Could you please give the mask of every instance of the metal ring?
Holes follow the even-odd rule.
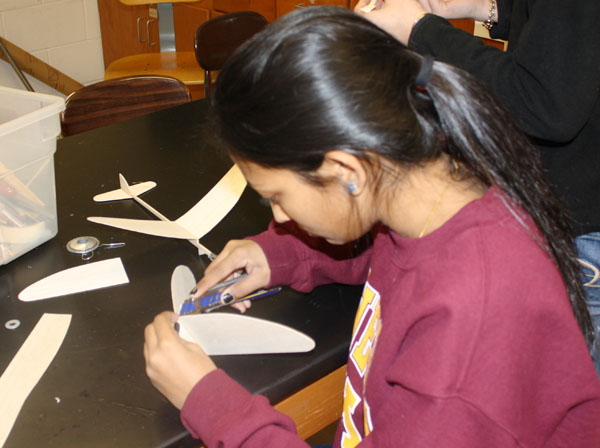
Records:
[[[86,254],[92,252],[97,249],[100,245],[100,241],[96,237],[90,236],[80,236],[82,237],[77,237],[69,241],[66,245],[67,250],[72,253],[81,254]]]
[[[21,324],[21,322],[17,319],[11,319],[5,323],[5,328],[9,329],[10,330],[14,330],[18,328]]]

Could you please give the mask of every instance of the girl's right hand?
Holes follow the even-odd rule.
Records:
[[[369,12],[364,13],[361,9],[369,4],[371,0],[359,0],[358,4],[355,6],[354,11],[366,18],[388,32],[405,45],[407,45],[414,24],[429,11],[422,6],[421,2],[427,0],[378,0],[374,9]]]
[[[403,43],[407,45],[413,27],[417,21],[427,13],[431,13],[449,19],[473,19],[481,21],[487,21],[489,12],[489,0],[377,0],[376,8],[366,14],[360,10],[369,4],[371,0],[360,0],[353,10],[368,19],[394,36]]]
[[[245,278],[227,288],[222,292],[227,292],[235,298],[243,297],[259,289],[266,287],[270,281],[270,269],[265,255],[261,247],[253,241],[247,240],[231,240],[217,257],[206,269],[203,277],[197,284],[197,291],[193,297],[199,297],[208,289],[218,283],[245,272],[249,275]],[[251,301],[237,302],[232,306],[243,312],[250,307]]]
[[[447,19],[472,19],[481,21],[485,21],[488,19],[489,9],[489,0],[419,0],[423,7],[429,12],[443,17]]]

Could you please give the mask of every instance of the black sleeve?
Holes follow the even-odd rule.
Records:
[[[497,0],[497,15],[498,21],[489,32],[491,38],[498,39],[508,40],[509,33],[510,29],[510,19],[512,11],[512,0]]]
[[[511,11],[509,51],[505,52],[483,44],[478,38],[455,28],[443,18],[430,14],[421,19],[414,27],[409,40],[409,47],[422,54],[431,54],[438,60],[454,65],[471,73],[489,87],[512,114],[520,127],[529,135],[544,140],[559,143],[567,142],[575,137],[590,117],[600,89],[600,28],[597,23],[600,12],[600,0],[549,0],[539,1],[515,0]],[[506,31],[507,19],[501,11],[499,28]],[[504,1],[499,7],[512,2]]]

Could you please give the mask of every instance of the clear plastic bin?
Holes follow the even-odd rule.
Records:
[[[58,230],[53,156],[56,150],[56,138],[60,132],[60,113],[65,107],[63,98],[55,96],[0,87],[0,265],[5,264],[54,237]]]

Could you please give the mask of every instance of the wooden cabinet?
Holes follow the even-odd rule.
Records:
[[[149,0],[125,0],[127,4],[123,4],[123,0],[98,0],[105,68],[115,60],[124,57],[138,54],[160,52],[157,5]],[[176,52],[194,51],[194,37],[198,26],[210,19],[222,14],[239,11],[255,11],[260,13],[270,22],[281,16],[298,8],[321,5],[332,5],[353,8],[358,0],[198,0],[190,2],[172,1],[174,38]]]
[[[215,15],[211,10],[211,0],[202,0],[192,3],[173,3],[173,15],[176,52],[189,51],[194,51],[194,39],[196,31],[200,24],[204,23]]]
[[[353,9],[359,0],[200,0],[192,1],[172,0],[173,22],[173,29],[175,36],[175,52],[160,52],[157,5],[149,0],[98,0],[104,58],[106,79],[137,74],[159,74],[176,77],[188,85],[194,99],[203,97],[204,72],[196,62],[194,50],[194,39],[197,28],[206,21],[219,15],[232,12],[249,10],[259,12],[270,22],[298,8],[328,5],[340,6]],[[473,20],[457,20],[453,24],[473,34]],[[484,38],[485,43],[497,44],[498,43]],[[129,2],[126,6],[122,1]]]
[[[126,0],[134,3],[126,5],[120,0],[98,0],[104,60],[105,67],[115,60],[127,56],[139,54],[160,52],[160,47],[157,6],[153,3],[147,4],[133,4],[151,0]],[[173,26],[175,37],[175,48],[177,52],[194,51],[194,38],[196,30],[202,23],[218,15],[231,12],[248,10],[259,12],[270,22],[281,16],[299,8],[314,6],[333,5],[353,9],[358,0],[197,0],[192,2],[173,1],[172,5],[173,15]],[[453,25],[473,33],[473,20],[454,20]],[[496,43],[487,39],[487,43]]]
[[[106,68],[113,61],[125,56],[142,53],[160,52],[158,25],[158,15],[156,5],[146,5],[130,6],[122,4],[119,0],[98,0],[98,6],[101,30],[104,62]]]

